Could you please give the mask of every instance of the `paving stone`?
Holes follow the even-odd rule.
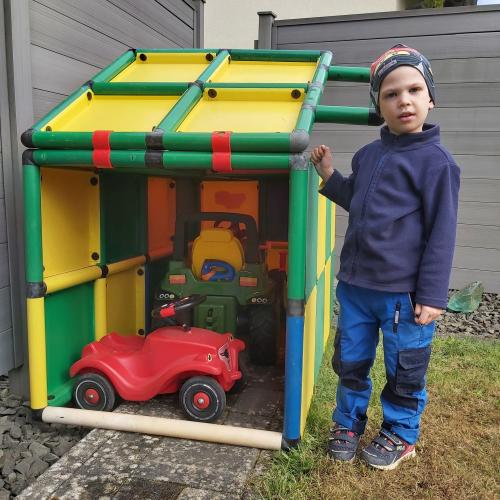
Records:
[[[239,495],[223,493],[212,490],[204,490],[195,488],[187,487],[181,493],[177,498],[177,500],[236,500],[240,498]]]
[[[174,500],[178,498],[180,493],[185,489],[185,485],[174,482],[160,481],[160,480],[137,478],[133,477],[124,481],[117,492],[114,496],[114,500],[128,500],[132,498],[139,498],[142,500]]]

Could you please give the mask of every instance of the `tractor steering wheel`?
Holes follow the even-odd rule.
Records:
[[[166,303],[160,306],[153,309],[151,314],[153,318],[165,318],[175,316],[178,312],[185,311],[189,310],[200,304],[206,300],[206,295],[194,294],[189,296],[179,299],[175,301]]]

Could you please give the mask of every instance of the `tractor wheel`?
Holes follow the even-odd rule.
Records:
[[[190,419],[202,422],[211,422],[219,418],[225,409],[226,401],[226,396],[224,391],[220,385],[215,379],[205,376],[198,376],[188,379],[183,385],[179,393],[179,397],[180,405],[187,414]]]
[[[112,411],[116,401],[115,391],[109,380],[101,374],[88,372],[79,375],[76,380],[73,391],[73,399],[76,406],[82,409],[101,411]]]
[[[249,334],[248,339],[250,360],[255,364],[262,365],[270,365],[275,364],[277,355],[276,337],[277,327],[276,314],[272,305],[263,305],[261,306],[252,306],[249,311]]]

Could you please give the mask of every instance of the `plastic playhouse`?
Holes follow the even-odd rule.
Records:
[[[131,49],[72,94],[21,136],[26,149],[23,157],[26,248],[27,306],[31,407],[63,406],[70,401],[75,380],[70,377],[70,367],[79,359],[85,346],[112,333],[118,345],[122,336],[145,337],[156,327],[150,323],[152,307],[196,293],[207,295],[206,302],[197,305],[189,319],[195,327],[238,336],[243,332],[256,362],[285,364],[284,439],[289,443],[297,442],[302,434],[331,322],[335,210],[333,204],[318,195],[319,178],[307,160],[308,137],[315,122],[378,124],[377,116],[369,109],[319,104],[327,80],[368,82],[368,68],[333,67],[331,52],[251,50],[171,50]]]

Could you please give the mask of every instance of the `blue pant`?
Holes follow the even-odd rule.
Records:
[[[336,399],[337,404],[333,414],[334,421],[360,434],[364,432],[367,420],[366,413],[372,389],[369,373],[375,358],[380,329],[383,334],[384,359],[386,372],[386,384],[381,394],[381,400],[383,411],[383,427],[391,431],[410,444],[414,444],[418,440],[420,418],[426,403],[425,376],[430,357],[432,340],[435,327],[434,323],[424,326],[417,325],[414,320],[414,311],[410,294],[378,291],[350,285],[341,281],[337,285],[337,298],[340,306],[333,361],[334,371],[339,377]]]

